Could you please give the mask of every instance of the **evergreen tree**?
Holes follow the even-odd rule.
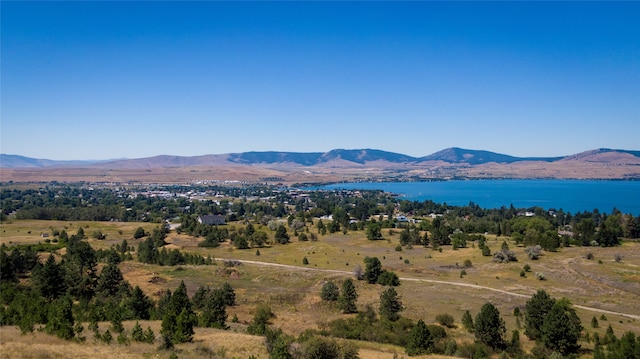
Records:
[[[34,268],[33,275],[33,279],[35,286],[39,291],[43,297],[49,301],[53,301],[63,295],[66,291],[65,281],[64,280],[65,274],[62,266],[56,263],[55,258],[52,253],[50,254],[43,266],[38,265]]]
[[[380,305],[379,310],[380,316],[390,321],[397,321],[400,317],[399,312],[403,310],[401,302],[397,293],[393,287],[388,287],[380,296]]]
[[[505,348],[505,343],[504,336],[506,329],[504,321],[500,316],[498,309],[491,303],[487,302],[482,307],[475,319],[475,336],[477,342],[487,345],[495,350]]]
[[[332,281],[328,281],[323,285],[320,296],[322,300],[329,301],[337,301],[339,296],[339,289],[336,284]]]
[[[463,314],[461,321],[464,327],[467,331],[472,332],[476,329],[475,328],[472,317],[468,309]]]
[[[74,337],[74,320],[72,310],[72,300],[68,295],[57,300],[50,306],[48,322],[45,327],[46,333],[53,334],[63,339],[69,340]]]
[[[277,243],[281,244],[285,244],[289,242],[289,236],[287,233],[286,227],[282,224],[281,224],[276,228],[275,237]]]
[[[420,355],[429,353],[433,347],[434,343],[433,339],[429,330],[426,325],[422,319],[420,319],[410,332],[408,342],[406,347],[406,351],[407,355],[412,356]]]
[[[234,306],[236,303],[236,297],[235,292],[232,286],[227,282],[224,282],[220,289],[221,290],[223,299],[226,306]]]
[[[211,289],[207,286],[200,286],[191,299],[193,308],[196,310],[200,310],[204,307],[205,303],[211,292]]]
[[[265,335],[268,329],[268,325],[271,319],[275,317],[275,315],[272,311],[270,307],[264,304],[260,304],[256,309],[254,316],[253,322],[248,326],[247,331],[249,334],[256,335]]]
[[[227,329],[226,322],[227,318],[225,298],[223,290],[213,290],[206,299],[199,319],[199,325],[203,327],[211,327],[221,329]]]
[[[197,317],[192,309],[191,303],[187,294],[186,286],[183,281],[172,295],[171,294],[169,305],[162,318],[161,331],[162,336],[166,339],[170,339],[172,343],[182,343],[192,341],[194,333],[193,327],[197,324]]]
[[[379,277],[382,273],[382,265],[380,261],[377,257],[365,257],[364,261],[365,265],[365,269],[364,276],[368,283],[373,284],[377,283]]]
[[[102,270],[97,282],[96,293],[106,298],[112,297],[116,295],[119,289],[120,285],[124,279],[122,273],[116,264],[108,263]]]
[[[357,313],[357,308],[356,303],[358,295],[355,287],[352,280],[348,277],[343,283],[341,293],[338,299],[338,305],[342,312],[346,314],[353,313]]]
[[[572,307],[570,302],[564,298],[555,302],[550,311],[546,314],[541,327],[541,338],[544,345],[548,348],[558,352],[564,355],[577,352],[580,346],[577,343],[580,338],[582,327],[580,320]]]
[[[539,290],[525,303],[525,334],[529,339],[534,340],[541,338],[541,328],[545,317],[556,301],[548,295],[545,290]]]
[[[125,305],[129,312],[131,318],[146,320],[150,319],[153,307],[153,303],[149,297],[143,292],[139,286],[136,286],[133,290],[130,297],[125,300]]]

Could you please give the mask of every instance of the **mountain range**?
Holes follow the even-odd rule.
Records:
[[[560,157],[518,157],[487,151],[456,148],[450,148],[422,157],[417,157],[374,149],[337,149],[326,152],[250,152],[194,156],[178,156],[164,155],[144,158],[101,161],[57,161],[0,154],[0,182],[46,182],[50,181],[71,182],[80,181],[126,183],[191,183],[201,181],[251,181],[285,183],[310,183],[352,181],[415,181],[453,179],[489,179],[502,178],[525,179],[609,179],[640,180],[640,151],[609,149],[598,149]]]
[[[283,164],[303,166],[341,165],[345,166],[350,163],[354,165],[377,164],[381,167],[385,164],[409,164],[418,165],[429,162],[440,162],[452,164],[479,165],[491,163],[502,164],[510,164],[518,162],[552,162],[581,159],[585,161],[593,161],[602,162],[602,154],[609,158],[615,157],[619,159],[627,157],[632,163],[634,157],[640,159],[640,151],[609,149],[604,148],[567,156],[555,157],[518,157],[482,150],[473,150],[451,147],[423,157],[414,157],[397,153],[374,149],[337,149],[326,152],[281,152],[273,151],[236,153],[213,155],[189,156],[177,156],[165,155],[143,158],[100,161],[80,160],[61,161],[31,158],[18,155],[0,154],[0,167],[5,168],[81,167],[96,168],[156,168],[202,166],[214,166],[235,164],[240,165],[274,165]]]

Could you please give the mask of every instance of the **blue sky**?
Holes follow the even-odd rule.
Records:
[[[420,157],[453,146],[525,156],[559,156],[597,148],[640,149],[640,2],[311,2],[1,2],[1,153],[51,159],[89,159],[132,158],[167,154],[184,156],[252,151],[322,152],[338,148],[374,148]]]

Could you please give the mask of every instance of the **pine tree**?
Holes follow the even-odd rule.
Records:
[[[572,353],[576,353],[580,347],[578,344],[582,330],[582,326],[580,320],[572,307],[570,302],[564,298],[556,302],[544,318],[541,328],[541,337],[542,341],[546,347],[565,355]]]
[[[487,345],[495,350],[504,348],[505,345],[504,336],[506,329],[504,321],[500,316],[498,309],[491,303],[487,302],[482,307],[475,319],[475,336],[477,342]]]
[[[171,296],[165,312],[162,318],[161,331],[162,337],[171,341],[171,343],[177,343],[192,342],[194,333],[193,327],[197,324],[197,317],[192,309],[191,303],[187,294],[186,286],[183,281]]]
[[[146,320],[150,319],[151,315],[151,311],[153,307],[153,303],[149,297],[143,292],[139,286],[136,286],[133,290],[130,297],[126,301],[126,306],[129,310],[132,317],[136,319]]]
[[[538,290],[525,305],[525,335],[532,340],[538,340],[541,336],[541,327],[545,317],[556,301],[548,295],[545,290]]]
[[[365,257],[364,261],[365,267],[364,277],[369,284],[373,284],[377,283],[379,277],[382,273],[382,265],[380,261],[377,257]]]
[[[199,325],[203,327],[209,327],[223,329],[227,329],[226,322],[228,316],[226,312],[226,305],[223,290],[213,290],[208,296],[205,301],[199,320]]]
[[[355,287],[352,280],[348,277],[343,283],[341,293],[338,299],[338,305],[342,312],[346,314],[353,313],[357,313],[356,303],[358,295]]]
[[[74,320],[72,310],[72,302],[70,296],[65,296],[55,301],[50,307],[48,321],[45,328],[46,332],[52,334],[64,339],[68,340],[74,337]]]
[[[399,312],[403,310],[401,302],[397,293],[393,287],[388,287],[380,296],[380,305],[379,310],[380,316],[390,321],[397,321],[400,317]]]
[[[102,270],[99,278],[97,282],[96,293],[106,298],[112,297],[116,295],[119,289],[120,284],[122,283],[124,279],[122,273],[116,264],[108,263]]]
[[[475,328],[474,326],[473,319],[469,311],[470,310],[466,310],[463,315],[461,321],[461,322],[467,331],[472,332],[474,332]]]
[[[64,278],[64,271],[61,265],[56,263],[55,258],[51,253],[43,266],[38,265],[34,268],[33,275],[33,280],[36,288],[40,291],[41,295],[49,301],[53,301],[61,296],[65,293],[66,289]]]
[[[420,319],[411,331],[409,335],[408,344],[407,342],[406,351],[407,355],[412,356],[420,355],[429,353],[433,347],[434,343],[432,336],[424,321]]]

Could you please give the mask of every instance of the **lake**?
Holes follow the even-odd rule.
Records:
[[[601,212],[611,213],[614,207],[625,213],[630,213],[636,216],[640,215],[640,181],[561,180],[455,180],[453,181],[417,182],[342,183],[317,187],[321,189],[376,189],[400,195],[403,199],[420,201],[431,200],[437,203],[446,203],[451,205],[462,206],[467,205],[471,201],[484,208],[499,208],[503,206],[509,207],[512,203],[516,208],[528,208],[536,206],[546,209],[562,209],[566,212],[574,213],[597,209]]]

